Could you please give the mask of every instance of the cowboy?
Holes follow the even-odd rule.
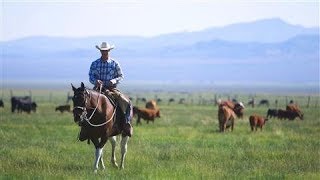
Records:
[[[89,72],[89,81],[94,85],[95,85],[94,89],[99,90],[102,88],[102,92],[105,93],[109,92],[112,96],[117,102],[123,112],[125,116],[126,122],[126,128],[132,131],[130,120],[130,115],[131,105],[130,100],[125,97],[118,89],[116,89],[117,85],[123,80],[124,76],[120,67],[119,63],[109,56],[110,50],[114,49],[114,45],[110,45],[109,43],[103,42],[100,46],[96,45],[96,47],[101,53],[101,57],[98,59],[92,62]]]

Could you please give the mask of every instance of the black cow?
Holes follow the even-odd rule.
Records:
[[[298,112],[297,112],[286,110],[279,109],[278,112],[278,118],[282,120],[282,119],[286,119],[293,120],[298,117],[300,117]]]
[[[4,104],[2,99],[0,99],[0,107],[4,107]]]
[[[278,117],[278,110],[276,109],[268,109],[267,114],[267,118],[269,118]]]
[[[32,112],[30,111],[36,112],[37,104],[34,102],[27,101],[23,100],[20,100],[17,107],[18,112],[21,113],[24,111],[28,113]]]
[[[259,106],[264,105],[268,106],[269,108],[269,101],[265,99],[263,99],[259,102]]]
[[[57,106],[55,109],[55,111],[60,111],[62,113],[65,111],[70,112],[70,105],[60,105],[62,106]]]
[[[31,98],[30,96],[26,96],[22,97],[13,96],[11,99],[11,110],[13,114],[17,109],[18,111],[18,107],[21,100],[22,101],[25,103],[31,103]]]

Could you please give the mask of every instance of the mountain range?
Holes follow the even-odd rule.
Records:
[[[180,32],[152,37],[126,36],[104,36],[77,38],[59,37],[31,37],[8,41],[0,41],[2,78],[3,82],[14,80],[26,81],[30,80],[57,81],[87,81],[88,71],[91,63],[101,55],[94,45],[98,45],[103,41],[107,41],[117,46],[111,53],[111,56],[120,62],[125,74],[125,82],[166,82],[209,83],[240,83],[311,84],[319,85],[319,27],[307,28],[302,26],[289,24],[280,19],[265,19],[260,21],[234,24],[222,27],[214,27],[195,32]]]

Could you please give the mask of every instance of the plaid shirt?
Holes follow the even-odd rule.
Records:
[[[122,79],[123,81],[123,74],[120,66],[119,63],[111,58],[110,58],[106,61],[102,61],[101,58],[97,59],[98,60],[93,61],[90,67],[89,76],[89,81],[94,85],[95,85],[97,80],[101,80],[105,86],[107,88],[110,84],[110,80],[115,80],[116,82],[117,83],[113,85],[116,86]]]

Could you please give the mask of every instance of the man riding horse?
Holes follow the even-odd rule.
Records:
[[[101,57],[98,59],[92,62],[89,72],[89,81],[95,86],[94,89],[106,95],[111,95],[112,99],[114,99],[124,114],[126,123],[125,128],[129,131],[131,137],[132,131],[132,127],[130,123],[131,119],[130,118],[130,110],[132,109],[130,100],[123,95],[118,89],[116,89],[117,85],[122,81],[124,76],[122,72],[121,68],[118,62],[111,58],[110,57],[109,53],[114,47],[114,45],[111,45],[105,42],[101,42],[103,43],[99,47],[97,44],[96,48],[101,51]]]

